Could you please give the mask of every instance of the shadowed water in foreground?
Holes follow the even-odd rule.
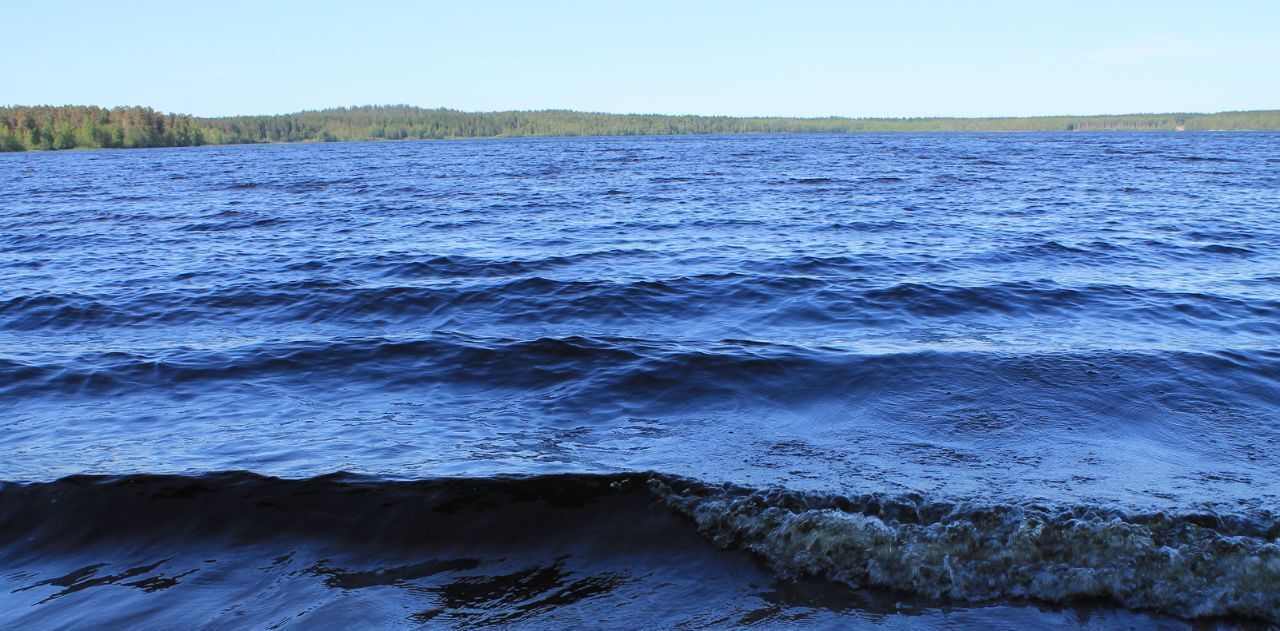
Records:
[[[832,623],[846,619],[895,626],[945,625],[992,620],[1012,628],[1033,624],[1072,626],[1173,623],[1172,619],[1107,610],[1095,601],[1106,599],[1188,615],[1276,618],[1277,549],[1263,542],[1280,528],[1272,518],[1251,521],[1211,515],[1105,515],[1092,508],[990,507],[931,503],[922,497],[808,497],[781,491],[762,493],[649,474],[579,475],[388,482],[343,475],[291,481],[240,472],[200,476],[79,477],[0,489],[7,542],[2,579],[12,606],[0,619],[15,628],[61,624],[267,627],[290,623],[407,626],[429,621],[477,625],[532,623],[551,626],[605,621],[621,626],[734,626],[791,622]],[[753,551],[756,558],[710,546],[699,531],[727,547]]]
[[[1280,345],[1280,137],[1273,134],[953,135],[948,134],[515,140],[239,147],[0,156],[0,481],[0,625],[48,629],[91,621],[132,627],[377,625],[705,627],[866,624],[907,627],[1262,627],[1280,621]]]

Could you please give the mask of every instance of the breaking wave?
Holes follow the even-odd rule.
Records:
[[[1028,598],[1053,602],[1099,598],[1137,609],[1147,609],[1185,617],[1242,616],[1280,622],[1280,543],[1280,522],[1271,514],[1242,515],[1149,513],[1131,514],[1107,507],[986,504],[980,501],[939,501],[917,496],[814,496],[782,491],[763,492],[745,488],[719,487],[655,478],[651,485],[666,504],[691,518],[717,544],[745,549],[767,560],[780,574],[792,576],[810,574],[853,585],[886,588],[936,598],[970,601]]]
[[[479,541],[532,555],[544,541],[573,533],[574,550],[617,547],[620,524],[648,523],[650,541],[686,541],[683,529],[693,527],[718,545],[750,552],[766,561],[783,578],[814,576],[857,587],[891,590],[930,600],[976,602],[1025,599],[1058,603],[1101,599],[1128,607],[1188,618],[1223,617],[1280,622],[1280,518],[1267,512],[1136,513],[1100,506],[1056,506],[1033,503],[1001,504],[910,495],[821,495],[720,485],[655,473],[586,474],[395,481],[341,474],[298,480],[271,478],[242,471],[201,475],[72,476],[54,482],[0,485],[0,553],[46,557],[96,550],[107,557],[126,540],[142,547],[207,549],[211,542],[221,547],[250,548],[272,540],[325,540],[365,551],[369,559],[384,559],[391,550],[443,549]],[[475,569],[481,561],[458,555],[453,560],[348,573],[319,563],[305,577],[322,579],[330,588],[351,589]],[[84,589],[114,583],[88,572],[78,580],[30,580],[21,590]],[[164,589],[164,577],[152,577],[151,588]],[[152,567],[124,578],[145,580]],[[663,518],[672,511],[688,521]]]

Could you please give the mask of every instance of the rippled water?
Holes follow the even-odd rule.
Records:
[[[0,625],[39,628],[86,622],[149,626],[585,624],[710,627],[797,624],[1064,626],[1266,625],[1280,618],[1280,134],[797,135],[793,136],[501,140],[224,147],[0,155],[0,603]]]

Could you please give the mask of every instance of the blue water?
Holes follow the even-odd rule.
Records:
[[[340,625],[713,627],[799,625],[1078,627],[1276,624],[1280,613],[1280,135],[1263,133],[831,135],[540,139],[248,146],[0,155],[0,481],[0,626],[44,629],[92,622],[136,627]]]

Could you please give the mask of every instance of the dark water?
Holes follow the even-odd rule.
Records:
[[[1280,134],[892,135],[508,140],[238,147],[0,156],[0,525],[0,627],[36,629],[104,625],[144,628],[333,626],[702,627],[877,625],[888,627],[1264,627],[1280,618]]]

